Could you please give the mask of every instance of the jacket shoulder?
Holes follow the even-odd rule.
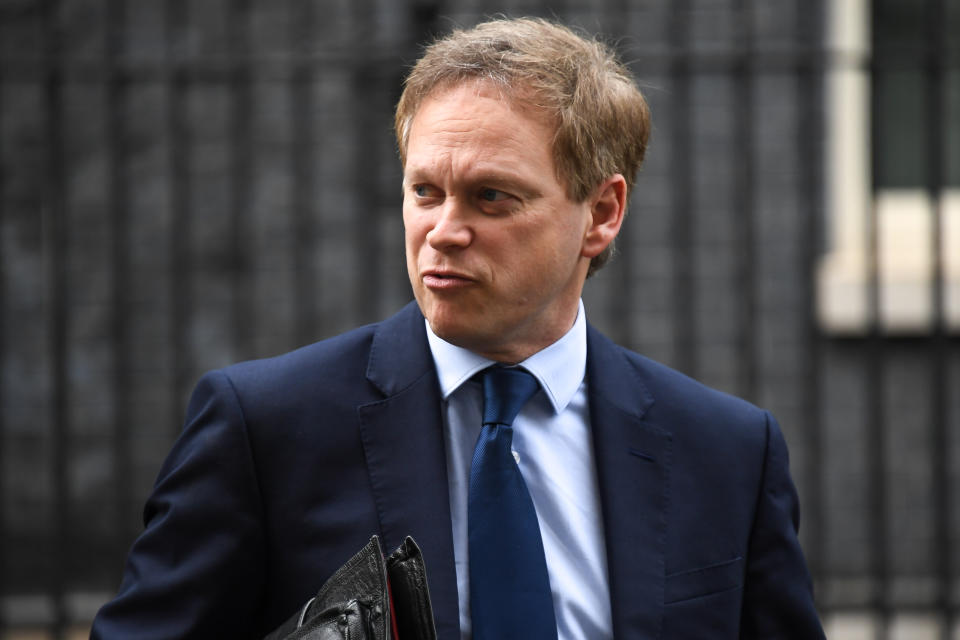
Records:
[[[280,355],[232,364],[220,370],[240,391],[256,388],[273,390],[294,387],[320,379],[343,378],[355,379],[363,376],[371,344],[379,323],[353,329],[345,333],[310,344]]]
[[[778,429],[776,422],[768,412],[741,398],[709,386],[673,368],[611,342],[612,347],[626,363],[634,377],[639,391],[649,396],[649,406],[644,416],[645,420],[665,427],[681,440],[696,439],[706,444],[723,440],[723,449],[736,442],[764,447],[771,428]]]
[[[641,375],[657,398],[658,403],[679,404],[723,413],[746,414],[757,414],[764,411],[752,403],[730,393],[709,386],[675,369],[629,350],[623,349],[624,353]]]
[[[414,360],[424,360],[422,353],[416,358],[406,358],[407,352],[415,350],[416,336],[424,334],[423,319],[415,303],[410,303],[396,314],[382,321],[356,328],[341,334],[274,357],[237,363],[207,374],[229,384],[244,407],[268,409],[302,404],[308,401],[314,406],[347,407],[379,399],[383,396],[383,388],[376,379],[374,363],[383,360],[382,352],[398,352],[395,358],[403,362],[390,364],[394,369]],[[423,348],[427,341],[422,336]]]

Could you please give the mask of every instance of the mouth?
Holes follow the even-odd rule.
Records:
[[[422,281],[428,289],[437,290],[445,290],[456,289],[468,286],[475,281],[471,278],[461,273],[450,271],[433,270],[423,272],[421,276]]]

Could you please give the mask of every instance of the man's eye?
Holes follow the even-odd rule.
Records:
[[[485,188],[480,190],[480,198],[485,201],[492,202],[503,200],[509,197],[509,195],[501,191],[490,188]]]
[[[415,185],[414,190],[415,194],[419,197],[429,197],[431,194],[431,189],[426,185]]]

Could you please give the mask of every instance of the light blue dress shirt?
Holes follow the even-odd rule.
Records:
[[[574,326],[561,339],[520,363],[538,379],[541,387],[514,421],[513,450],[535,506],[542,535],[560,640],[595,640],[613,637],[604,536],[586,387],[586,325],[582,300]],[[449,489],[462,638],[471,639],[467,523],[469,472],[475,444],[481,429],[482,389],[471,377],[494,362],[445,341],[434,334],[427,323],[428,340],[437,369],[444,405],[444,420]]]

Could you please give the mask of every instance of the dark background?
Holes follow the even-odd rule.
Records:
[[[140,528],[140,510],[165,454],[178,433],[187,396],[201,372],[236,361],[276,354],[390,314],[411,298],[404,262],[398,164],[390,125],[403,74],[430,36],[496,13],[550,16],[608,38],[637,75],[652,107],[655,130],[614,261],[586,286],[587,317],[618,341],[708,383],[761,404],[776,413],[787,437],[803,510],[802,536],[824,615],[861,610],[884,620],[903,611],[952,613],[957,601],[960,465],[960,343],[941,321],[923,335],[891,336],[869,322],[860,336],[835,336],[820,328],[815,313],[817,263],[827,246],[825,74],[836,64],[851,64],[875,81],[893,61],[911,70],[946,106],[909,120],[923,140],[957,137],[960,107],[957,54],[960,2],[927,1],[909,57],[884,55],[885,38],[875,43],[875,57],[842,61],[828,48],[824,0],[597,0],[590,2],[371,0],[49,0],[0,0],[0,625],[2,629],[82,627],[118,585],[126,549]],[[934,193],[944,186],[950,149],[924,146],[920,186]]]

